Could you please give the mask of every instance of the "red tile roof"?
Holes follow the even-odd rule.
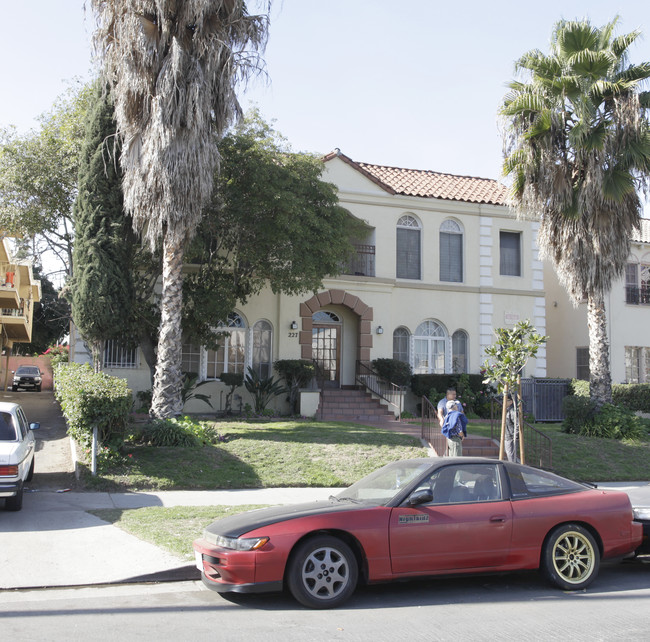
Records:
[[[324,157],[325,162],[337,157],[356,169],[387,192],[393,194],[487,204],[506,205],[507,188],[503,185],[494,180],[474,177],[446,174],[425,170],[416,170],[377,165],[354,161],[337,150]]]

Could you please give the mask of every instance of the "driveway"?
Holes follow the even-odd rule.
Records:
[[[66,433],[67,428],[59,406],[51,391],[36,392],[30,391],[11,392],[0,392],[0,400],[18,403],[22,406],[29,422],[39,422],[42,426],[34,434],[36,442],[35,474],[32,481],[27,487],[32,490],[57,489],[71,488],[75,484],[74,469],[69,438]]]

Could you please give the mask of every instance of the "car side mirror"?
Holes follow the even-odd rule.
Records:
[[[30,423],[29,428],[30,426],[30,430],[35,430],[40,429],[40,423],[38,422],[33,422],[35,423]]]
[[[413,506],[433,501],[433,492],[429,489],[425,489],[414,492],[410,495],[407,502],[409,505]]]

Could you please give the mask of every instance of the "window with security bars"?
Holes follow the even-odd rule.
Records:
[[[137,368],[137,347],[126,347],[117,340],[108,340],[105,344],[103,359],[103,368]]]
[[[517,232],[500,231],[500,274],[506,276],[521,276],[521,233]]]
[[[626,383],[650,383],[650,347],[635,347],[625,346],[625,359]]]
[[[589,356],[589,347],[578,347],[576,350],[576,378],[579,379],[588,381],[590,379]]]
[[[400,218],[397,224],[396,271],[397,278],[413,279],[418,280],[421,278],[421,232],[419,223],[414,217],[406,215]]]
[[[463,235],[459,224],[452,220],[445,220],[440,228],[439,240],[440,252],[440,281],[451,282],[463,282]]]

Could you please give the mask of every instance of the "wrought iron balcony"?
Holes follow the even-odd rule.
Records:
[[[348,261],[347,265],[343,266],[342,273],[349,275],[375,277],[375,246],[364,244],[353,244],[355,251]]]
[[[646,287],[640,287],[626,286],[626,303],[634,305],[650,305],[650,288]]]

